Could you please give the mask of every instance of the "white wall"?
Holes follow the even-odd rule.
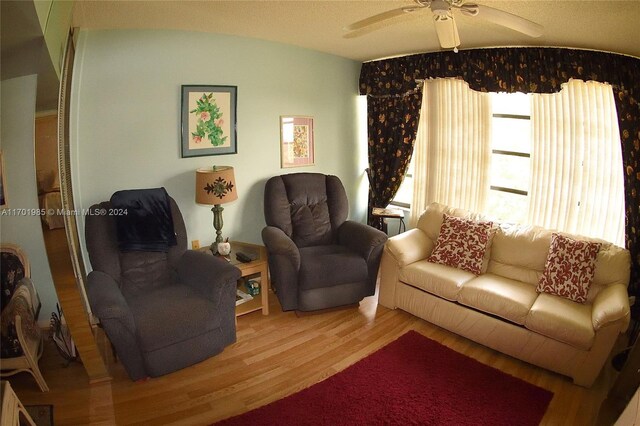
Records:
[[[83,30],[80,34],[77,50],[72,99],[71,121],[74,185],[77,208],[88,208],[91,204],[108,199],[116,190],[164,186],[177,201],[185,219],[189,240],[199,239],[203,246],[214,239],[211,210],[194,202],[195,169],[216,164],[235,166],[239,200],[224,206],[224,237],[261,244],[260,232],[264,225],[263,196],[265,182],[270,176],[295,172],[320,172],[339,176],[346,187],[351,207],[351,218],[363,222],[366,216],[366,176],[366,139],[357,119],[359,63],[339,57],[281,44],[240,37],[176,31],[130,30]],[[237,85],[238,154],[183,159],[180,155],[180,117],[181,85]],[[280,169],[279,115],[309,115],[315,118],[316,166],[291,169]],[[84,221],[80,218],[81,234]]]
[[[37,79],[36,74],[2,81],[0,90],[1,94],[1,146],[4,156],[5,178],[5,187],[9,209],[0,214],[0,242],[19,245],[30,259],[32,280],[39,293],[42,304],[39,322],[47,324],[51,313],[56,311],[57,298],[47,258],[39,216],[35,215],[8,215],[19,212],[12,209],[38,209],[34,153],[35,116]]]

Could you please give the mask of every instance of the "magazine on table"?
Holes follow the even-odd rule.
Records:
[[[236,306],[249,301],[253,299],[253,296],[250,295],[239,289],[237,289],[236,296]]]

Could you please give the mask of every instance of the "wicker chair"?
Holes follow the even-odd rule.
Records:
[[[46,393],[49,389],[37,364],[43,352],[43,336],[37,324],[40,302],[36,291],[30,279],[30,267],[28,259],[25,254],[18,246],[10,244],[0,244],[1,262],[2,296],[2,358],[0,359],[1,377],[9,376],[22,372],[28,372],[34,377],[41,390]]]

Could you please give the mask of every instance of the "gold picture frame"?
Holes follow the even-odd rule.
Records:
[[[314,122],[313,117],[307,116],[298,116],[288,115],[286,116],[280,116],[280,137],[281,159],[281,168],[286,168],[308,166],[313,166],[315,161]]]

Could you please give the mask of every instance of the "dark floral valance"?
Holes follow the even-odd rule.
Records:
[[[464,79],[472,89],[485,92],[517,92],[552,93],[560,90],[560,86],[571,78],[607,82],[619,90],[625,90],[631,96],[637,99],[640,71],[640,59],[627,56],[595,51],[555,48],[494,48],[486,49],[463,50],[456,53],[450,51],[422,54],[364,63],[361,70],[360,81],[360,94],[378,96],[401,94],[416,88],[415,79],[442,78],[450,77]]]
[[[443,78],[462,78],[475,90],[486,92],[554,93],[561,89],[561,85],[571,79],[592,80],[612,84],[619,120],[625,177],[625,208],[626,222],[625,227],[626,245],[632,255],[631,288],[633,293],[640,295],[640,106],[638,102],[640,95],[640,59],[622,55],[602,52],[561,48],[492,48],[486,49],[463,50],[457,53],[450,51],[423,54],[363,63],[360,77],[360,93],[372,98],[401,95],[416,89],[416,79]]]

